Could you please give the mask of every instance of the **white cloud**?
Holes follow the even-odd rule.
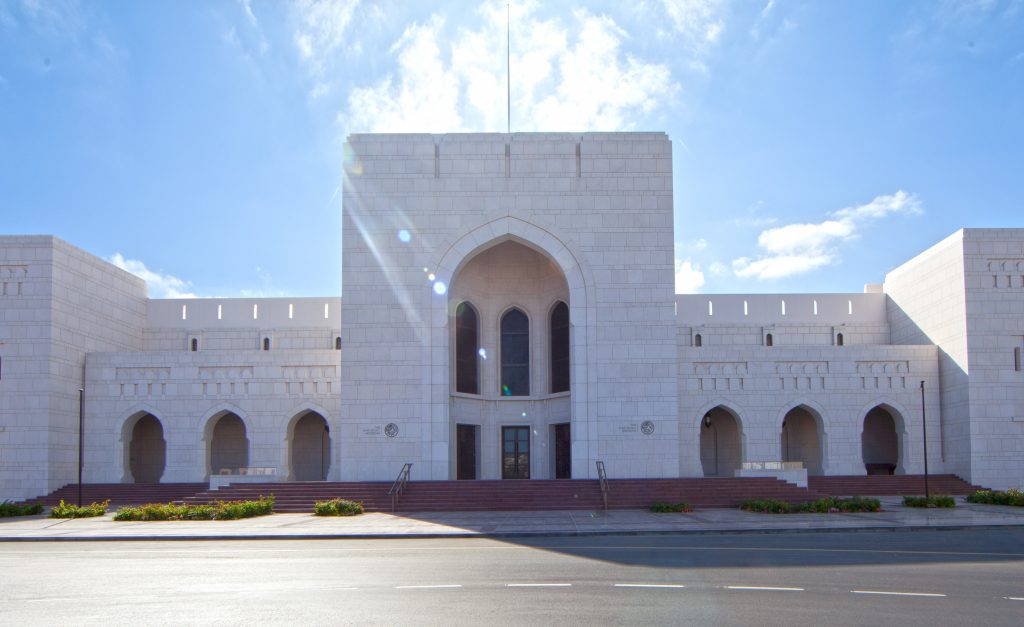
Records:
[[[512,105],[512,128],[517,131],[568,130],[620,130],[632,128],[638,114],[649,113],[671,98],[678,89],[666,64],[647,63],[622,50],[622,42],[629,37],[612,19],[577,9],[565,23],[559,19],[544,20],[536,17],[536,3],[526,2],[512,7],[511,63]],[[500,131],[506,128],[506,20],[504,4],[489,2],[482,7],[483,23],[478,29],[460,28],[452,30],[440,15],[408,27],[390,51],[397,61],[396,69],[369,86],[357,87],[349,95],[347,110],[338,116],[350,132],[453,131]]]
[[[828,220],[816,223],[791,224],[762,231],[757,239],[761,254],[758,258],[742,257],[733,260],[732,267],[735,274],[740,278],[778,279],[806,272],[835,263],[839,257],[838,245],[858,236],[860,227],[866,222],[878,220],[893,214],[914,215],[922,213],[921,204],[916,197],[901,190],[891,195],[878,196],[867,204],[842,209],[831,213]]]
[[[675,261],[675,292],[678,294],[686,294],[697,293],[705,283],[704,275],[700,268],[699,264],[695,264],[689,259]]]
[[[707,70],[704,60],[718,41],[725,28],[723,0],[660,0],[658,4],[669,21],[673,34],[682,39],[681,44],[687,48],[689,66],[702,72]],[[665,36],[664,30],[660,33]]]
[[[293,4],[293,15],[296,23],[293,34],[293,38],[301,57],[307,64],[314,76],[319,77],[332,67],[334,58],[345,42],[347,32],[361,0],[299,0]],[[247,13],[252,14],[246,2]]]
[[[116,253],[106,261],[144,280],[147,285],[149,296],[153,298],[197,298],[196,294],[186,291],[192,285],[187,281],[168,274],[159,273],[148,269],[142,261],[124,258],[120,253]]]

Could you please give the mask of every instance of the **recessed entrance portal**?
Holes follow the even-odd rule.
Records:
[[[733,476],[735,470],[741,465],[741,442],[739,426],[736,419],[731,412],[719,405],[706,413],[701,423],[700,432],[700,456],[703,472],[705,477]]]
[[[869,411],[865,417],[862,435],[862,456],[867,474],[872,475],[894,475],[899,464],[899,441],[893,415],[883,407],[879,406]]]
[[[134,424],[128,451],[129,455],[129,468],[133,483],[159,483],[164,471],[166,462],[166,443],[163,436],[163,429],[161,423],[154,415],[147,413],[140,417]]]
[[[479,428],[475,425],[457,424],[457,480],[477,480],[478,440]]]
[[[823,475],[823,467],[821,437],[817,419],[807,407],[801,406],[792,409],[785,416],[782,427],[781,442],[783,461],[798,461],[802,462],[809,475]]]
[[[530,428],[526,426],[507,426],[502,428],[502,479],[530,479]]]
[[[571,427],[569,423],[558,424],[552,425],[552,436],[554,455],[554,475],[556,479],[567,479],[571,478]]]
[[[305,414],[296,421],[292,429],[290,458],[292,478],[297,481],[322,481],[326,479],[331,462],[330,457],[331,449],[329,428],[325,419],[318,413],[311,411]]]
[[[233,413],[226,413],[215,419],[210,441],[210,474],[237,474],[241,468],[249,467],[249,443],[247,438],[245,425],[239,416]]]

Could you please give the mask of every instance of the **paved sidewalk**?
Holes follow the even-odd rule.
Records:
[[[880,497],[885,511],[877,513],[769,515],[745,512],[737,509],[706,509],[687,514],[656,514],[641,510],[613,510],[608,513],[583,511],[408,513],[398,514],[370,513],[350,518],[318,517],[308,514],[284,514],[228,521],[114,522],[111,513],[99,518],[60,520],[41,517],[0,518],[0,541],[273,539],[322,538],[520,537],[554,535],[660,534],[713,533],[775,533],[809,531],[902,530],[937,528],[1024,526],[1024,508],[969,504],[959,498],[956,509],[919,509],[903,507],[901,497]]]

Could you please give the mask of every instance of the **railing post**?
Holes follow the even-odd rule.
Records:
[[[398,499],[408,481],[412,464],[407,462],[403,466],[388,492],[388,493],[392,498],[392,513],[394,513],[396,509]]]

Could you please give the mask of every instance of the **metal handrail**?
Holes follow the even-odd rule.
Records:
[[[610,486],[608,482],[604,462],[602,461],[596,461],[596,466],[603,500],[605,516],[607,515],[608,509],[608,497],[610,490]]]
[[[408,482],[412,464],[410,463],[405,463],[388,492],[392,499],[392,513],[395,512],[398,499]]]

